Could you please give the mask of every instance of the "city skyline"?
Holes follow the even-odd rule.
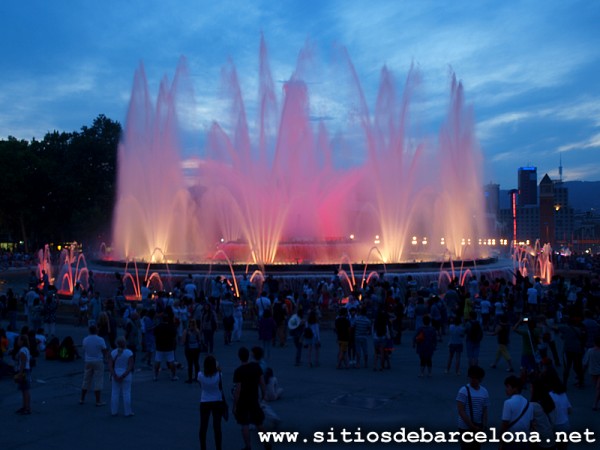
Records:
[[[370,108],[374,107],[380,71],[385,64],[393,73],[400,90],[412,64],[422,73],[422,84],[414,108],[427,135],[435,135],[448,108],[450,68],[464,84],[466,100],[474,109],[476,131],[485,160],[484,183],[498,183],[506,190],[517,186],[516,167],[536,166],[541,177],[547,172],[552,179],[559,179],[558,167],[562,160],[564,180],[600,181],[600,83],[596,80],[600,67],[598,20],[600,5],[592,2],[540,2],[520,1],[505,5],[487,1],[470,4],[466,2],[371,2],[367,11],[361,2],[266,2],[157,2],[55,3],[34,0],[23,4],[0,4],[5,24],[0,32],[6,51],[0,63],[0,138],[37,139],[54,130],[70,132],[90,124],[99,113],[124,124],[135,69],[143,62],[153,98],[163,75],[172,78],[181,55],[187,58],[197,104],[193,117],[184,125],[192,138],[189,151],[202,151],[203,137],[214,119],[223,122],[226,112],[220,93],[220,72],[230,59],[235,63],[250,116],[256,96],[258,73],[258,50],[261,32],[265,37],[274,79],[279,86],[293,74],[297,56],[309,39],[319,71],[307,80],[311,94],[311,114],[328,121],[328,128],[348,120],[350,107],[337,90],[336,48],[345,47],[355,67]]]

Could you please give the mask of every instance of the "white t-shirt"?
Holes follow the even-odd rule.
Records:
[[[571,407],[569,400],[566,393],[558,394],[551,392],[549,394],[554,402],[555,408],[550,414],[551,420],[554,425],[564,425],[569,424],[569,416],[568,412]]]
[[[200,383],[201,387],[201,397],[200,402],[213,402],[222,400],[222,395],[219,388],[220,372],[208,377],[203,374],[203,372],[199,372],[197,378]]]
[[[84,358],[85,362],[103,361],[103,353],[106,348],[106,344],[103,338],[97,335],[89,335],[83,339],[82,347],[84,352]]]
[[[502,414],[502,420],[511,423],[520,416],[520,419],[507,430],[513,433],[518,432],[529,432],[531,427],[531,423],[533,419],[533,408],[523,396],[519,394],[515,394],[504,402]],[[521,414],[527,404],[527,409],[523,415],[521,416]]]
[[[119,349],[115,349],[111,352],[110,356],[113,362],[114,368],[115,373],[120,376],[127,371],[128,366],[129,358],[133,356],[133,352],[127,348],[122,351],[121,355],[119,355]],[[126,376],[130,378],[131,373]]]

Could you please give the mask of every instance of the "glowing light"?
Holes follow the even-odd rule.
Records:
[[[417,245],[418,241],[417,242],[417,237],[415,236],[413,236],[411,242],[412,245],[415,246]]]
[[[422,245],[427,245],[428,241],[427,243],[427,239],[425,236],[422,241]]]
[[[355,238],[355,235],[354,234],[350,234],[349,238],[352,240],[356,239]]]

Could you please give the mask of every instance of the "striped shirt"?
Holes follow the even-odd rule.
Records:
[[[372,323],[371,325],[371,320],[367,317],[363,315],[356,316],[354,323],[355,333],[355,337],[368,337],[371,333]]]
[[[465,407],[465,412],[472,422],[480,424],[483,422],[483,416],[484,408],[489,408],[490,402],[489,395],[487,389],[482,386],[479,387],[479,389],[475,389],[469,385],[463,386],[459,389],[456,399],[459,402],[464,403]],[[458,428],[464,430],[470,428],[462,419],[459,414],[458,419]],[[467,390],[467,386],[469,387],[471,398],[473,416],[471,416],[471,407],[469,404],[469,396]]]

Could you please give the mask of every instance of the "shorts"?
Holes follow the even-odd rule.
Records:
[[[96,391],[102,390],[103,386],[104,378],[104,361],[89,361],[85,362],[84,371],[84,376],[83,380],[82,389],[89,390],[93,385],[93,390]]]
[[[347,352],[348,350],[348,342],[346,341],[338,341],[339,351],[343,353]]]
[[[156,351],[155,354],[155,362],[160,363],[162,362],[171,363],[175,361],[174,351]]]

